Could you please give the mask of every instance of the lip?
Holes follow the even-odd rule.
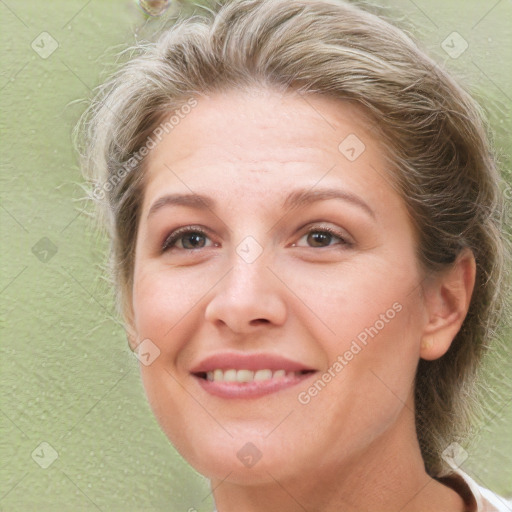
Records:
[[[219,353],[208,357],[192,368],[191,373],[193,377],[206,392],[212,395],[223,398],[240,398],[244,399],[257,398],[284,390],[302,383],[307,379],[316,374],[317,370],[299,362],[280,356],[268,354],[223,353]],[[236,382],[221,382],[209,381],[204,378],[205,373],[216,369],[234,369],[238,370],[245,369],[253,371],[268,369],[272,371],[283,370],[287,372],[308,372],[300,375],[287,376],[282,378],[242,383]]]
[[[274,371],[283,369],[287,372],[310,371],[316,370],[305,364],[280,356],[273,354],[252,354],[227,352],[225,353],[218,353],[205,358],[189,371],[194,374],[203,373],[217,369],[234,369],[238,370],[245,369],[253,371],[268,369]]]
[[[209,381],[193,374],[193,378],[197,380],[199,385],[208,393],[215,396],[227,399],[251,399],[258,398],[290,388],[297,385],[314,376],[317,372],[306,373],[308,374],[297,375],[264,381],[255,381],[246,383]]]

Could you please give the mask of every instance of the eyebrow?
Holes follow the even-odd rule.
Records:
[[[314,190],[308,189],[298,189],[291,192],[286,198],[283,204],[283,209],[287,210],[291,210],[303,205],[308,205],[319,201],[333,199],[342,200],[360,208],[371,217],[375,220],[375,213],[365,201],[355,194],[341,190],[328,188]],[[169,194],[161,197],[154,202],[150,208],[147,217],[148,218],[162,208],[170,206],[182,206],[194,208],[200,210],[215,210],[217,202],[212,198],[204,195],[191,193],[192,194]]]

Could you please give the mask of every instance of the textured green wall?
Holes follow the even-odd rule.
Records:
[[[159,21],[145,19],[133,0],[56,0],[49,2],[30,0],[0,0],[0,22],[2,69],[0,80],[1,230],[2,266],[0,278],[1,371],[0,410],[1,458],[0,511],[163,511],[212,510],[207,482],[184,463],[161,433],[146,402],[135,359],[128,349],[124,334],[115,317],[109,287],[101,272],[107,241],[95,234],[83,209],[81,180],[69,135],[85,104],[75,101],[88,97],[112,59],[109,48],[133,42],[135,32],[153,31]],[[496,144],[506,167],[510,169],[512,85],[512,2],[504,1],[381,0],[375,3],[388,7],[415,27],[421,42],[449,68],[460,74],[484,103],[496,131]],[[463,468],[485,485],[504,494],[512,495],[511,387],[499,384],[510,360],[497,364],[499,353],[489,365],[490,392],[486,393],[492,411],[479,425]],[[458,58],[454,52],[464,46],[447,36],[456,30],[470,45]],[[443,40],[451,57],[441,47]],[[506,341],[510,353],[510,337]]]

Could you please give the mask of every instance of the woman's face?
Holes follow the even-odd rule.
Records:
[[[141,372],[147,396],[161,426],[176,448],[199,471],[210,478],[253,483],[291,478],[295,473],[338,471],[369,448],[393,439],[394,450],[409,449],[415,440],[412,392],[422,333],[427,317],[420,286],[422,278],[415,254],[414,232],[404,204],[390,181],[382,147],[359,108],[343,101],[316,96],[255,91],[218,94],[199,99],[196,107],[151,151],[147,163],[147,179],[137,239],[133,294],[134,325],[143,349]]]

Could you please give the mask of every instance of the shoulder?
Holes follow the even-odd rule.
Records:
[[[462,496],[468,508],[468,512],[512,512],[512,500],[500,496],[476,483],[468,474],[459,469],[455,469],[449,474],[437,480],[452,488]]]
[[[487,512],[488,511],[503,512],[512,512],[512,499],[506,499],[502,497],[483,487],[479,487],[479,488],[484,506],[483,510]]]

